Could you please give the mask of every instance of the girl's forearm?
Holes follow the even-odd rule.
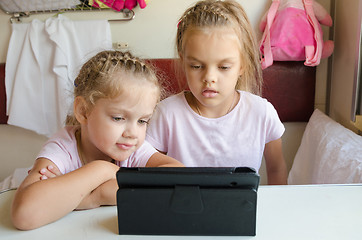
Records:
[[[112,163],[101,161],[94,161],[74,171],[64,175],[46,180],[39,181],[26,185],[26,181],[19,188],[14,199],[12,209],[12,219],[15,226],[20,229],[26,230],[36,228],[54,221],[62,217],[77,208],[84,198],[90,194],[93,190],[103,183],[115,177],[115,169]]]
[[[80,210],[94,208],[106,205],[116,205],[116,193],[118,189],[118,187],[116,179],[112,179],[105,182],[100,185],[95,189],[87,196],[83,199],[81,203],[77,206],[77,210]]]
[[[271,172],[273,171],[268,172],[268,185],[286,185],[287,183],[287,174],[285,169],[280,169],[279,171]]]

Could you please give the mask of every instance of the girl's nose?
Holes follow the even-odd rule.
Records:
[[[206,71],[203,82],[207,84],[211,84],[216,83],[217,79],[216,77],[216,73],[213,69],[209,68],[207,69],[206,70]]]
[[[126,138],[136,138],[137,136],[137,124],[132,123],[128,123],[125,128],[123,132],[122,136]]]
[[[216,82],[216,80],[208,78],[206,78],[202,81],[207,84],[211,84]]]

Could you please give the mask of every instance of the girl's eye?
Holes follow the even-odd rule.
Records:
[[[124,118],[122,117],[112,117],[113,120],[117,122],[120,121],[124,120]]]
[[[138,122],[139,124],[144,125],[149,123],[149,120],[144,120],[140,119]]]
[[[191,65],[189,66],[193,69],[200,69],[203,67],[200,65]]]
[[[220,66],[219,68],[223,70],[228,70],[232,67],[228,66]]]

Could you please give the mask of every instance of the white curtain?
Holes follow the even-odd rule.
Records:
[[[6,87],[8,124],[26,128],[49,137],[60,128],[64,126],[64,122],[73,101],[73,83],[83,63],[98,52],[112,47],[110,27],[107,20],[77,21],[70,20],[60,14],[57,18],[50,18],[44,22],[35,19],[30,23],[12,25],[12,33],[7,54],[6,67],[6,77],[5,81]]]

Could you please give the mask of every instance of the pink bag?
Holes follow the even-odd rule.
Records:
[[[147,5],[147,1],[145,0],[98,0],[101,2],[108,6],[108,7],[113,9],[117,11],[120,11],[125,8],[131,10],[137,6],[138,3],[141,9],[145,8]]]
[[[320,59],[331,55],[333,51],[334,46],[332,41],[323,42],[323,33],[319,22],[329,26],[333,24],[330,16],[322,6],[312,0],[273,0],[270,8],[266,15],[261,22],[260,29],[264,32],[260,44],[260,50],[263,57],[261,60],[262,68],[264,69],[273,64],[273,60],[280,61],[305,61],[305,66],[315,66],[320,63]],[[315,14],[316,10],[317,18]]]

